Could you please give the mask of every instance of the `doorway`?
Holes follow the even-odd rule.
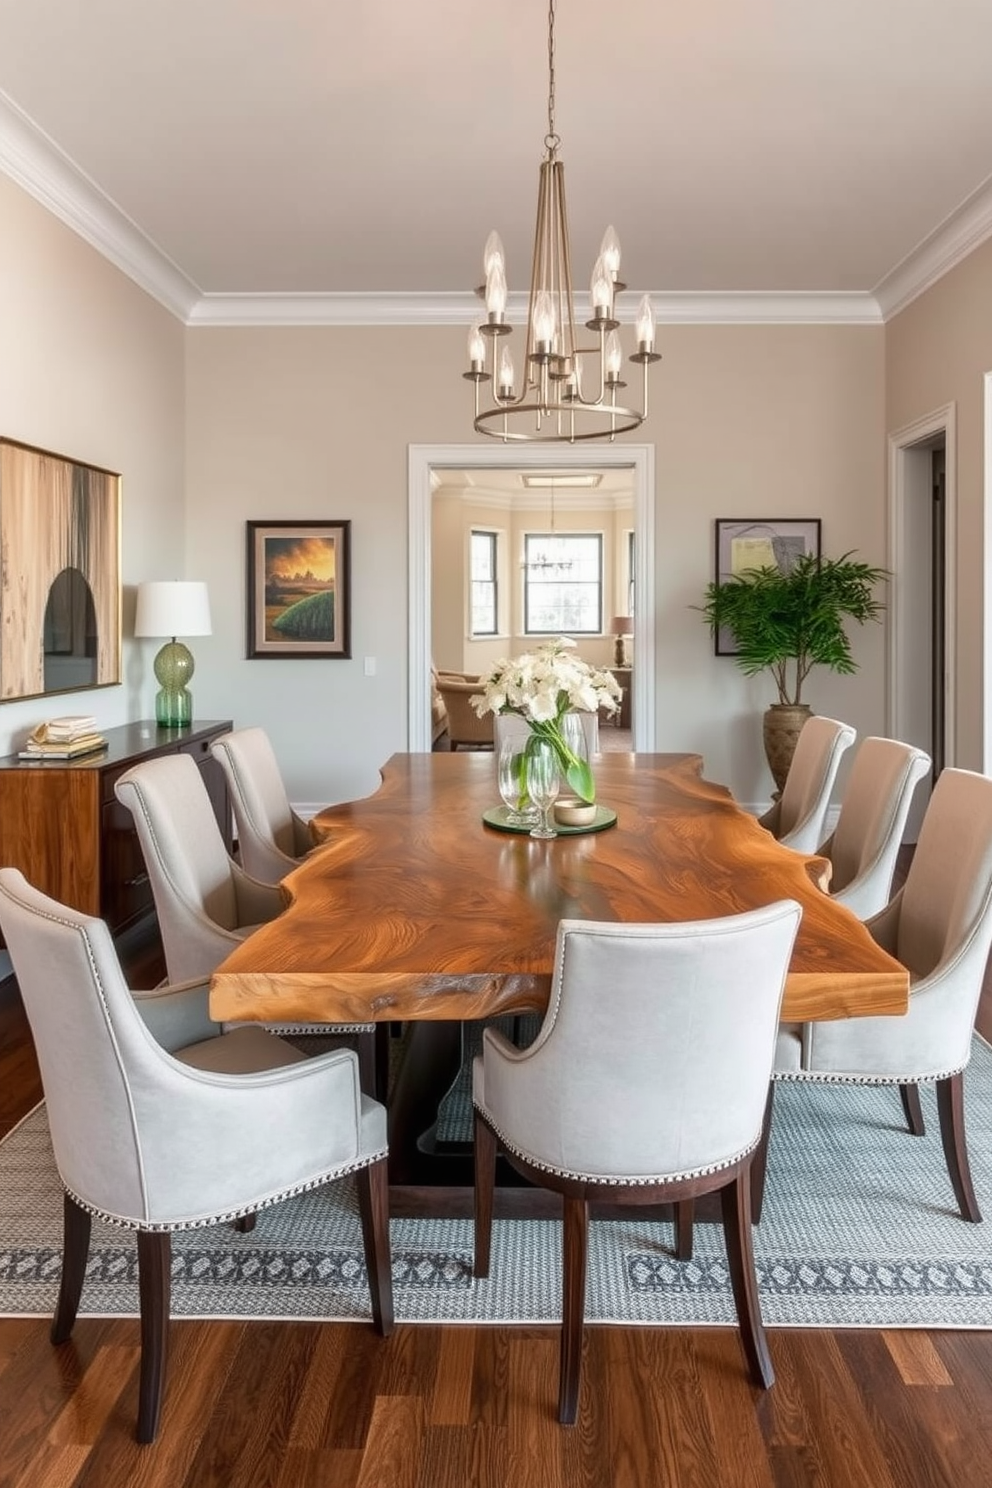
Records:
[[[889,437],[890,491],[888,567],[890,571],[890,645],[888,733],[929,752],[934,765],[930,779],[916,792],[906,840],[915,841],[932,786],[941,770],[954,762],[954,568],[956,499],[954,406],[949,404]]]
[[[653,751],[655,734],[654,635],[655,536],[654,531],[654,446],[652,445],[596,446],[594,455],[581,447],[533,447],[523,454],[519,448],[499,446],[490,450],[476,445],[414,446],[409,447],[409,570],[408,749],[428,752],[431,746],[430,689],[432,575],[431,520],[433,489],[444,481],[445,472],[473,469],[481,471],[534,470],[629,469],[632,477],[634,526],[636,532],[634,586],[637,597],[637,663],[634,682],[634,748],[639,751]]]

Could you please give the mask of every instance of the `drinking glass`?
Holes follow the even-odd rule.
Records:
[[[533,809],[528,794],[526,760],[519,740],[504,738],[501,742],[498,759],[498,779],[499,791],[507,811],[506,818],[507,825],[518,827],[530,826],[536,822],[537,814]]]
[[[558,835],[550,820],[550,813],[559,791],[559,777],[557,756],[552,746],[544,741],[538,740],[527,757],[527,789],[531,800],[541,813],[541,822],[531,829],[530,836],[537,838],[553,838]]]

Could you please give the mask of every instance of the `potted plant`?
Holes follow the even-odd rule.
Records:
[[[844,622],[878,620],[885,606],[874,595],[875,588],[887,575],[885,569],[854,560],[850,551],[833,560],[804,554],[787,569],[770,566],[746,570],[725,580],[710,582],[701,610],[712,632],[729,631],[737,648],[733,659],[747,676],[770,670],[777,688],[778,702],[770,705],[764,717],[765,753],[779,792],[783,788],[798,735],[811,710],[801,697],[805,681],[813,666],[824,666],[835,672],[849,674],[857,670]]]

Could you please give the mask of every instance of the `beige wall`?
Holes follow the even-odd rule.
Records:
[[[957,432],[957,519],[956,578],[957,604],[956,642],[957,758],[950,763],[981,770],[983,758],[982,717],[983,537],[983,396],[984,374],[992,369],[992,242],[984,244],[888,324],[886,331],[886,430],[891,434],[947,404],[955,404]]]
[[[133,586],[142,578],[182,576],[184,552],[184,328],[167,312],[8,179],[0,177],[0,434],[122,473],[122,570],[125,589],[124,638],[133,627]],[[103,727],[149,714],[155,694],[150,664],[159,643],[125,641],[122,686],[0,705],[0,754],[17,748],[37,722],[60,713],[93,712]]]
[[[188,334],[187,559],[210,584],[216,630],[211,646],[198,645],[197,687],[213,714],[269,727],[294,799],[309,801],[360,794],[376,787],[378,764],[407,742],[407,445],[463,443],[471,438],[469,403],[460,373],[464,339],[459,329],[275,329],[192,329]],[[711,575],[714,517],[822,516],[826,551],[836,554],[855,547],[870,562],[884,561],[883,328],[670,327],[664,330],[648,434],[657,447],[658,747],[701,750],[710,776],[728,782],[743,801],[767,800],[772,786],[763,760],[758,716],[771,695],[766,681],[744,679],[731,661],[714,657],[708,633],[693,609]],[[353,661],[244,660],[245,518],[352,518]],[[816,710],[847,718],[863,732],[880,732],[884,723],[884,629],[880,625],[854,639],[862,673],[852,678],[813,675],[808,697]],[[376,675],[364,676],[364,657],[375,657]]]

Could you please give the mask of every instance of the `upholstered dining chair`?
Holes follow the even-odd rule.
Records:
[[[210,753],[220,766],[226,778],[236,825],[240,864],[250,876],[264,883],[278,884],[313,847],[307,824],[291,807],[269,737],[261,727],[249,727],[224,734],[211,745]]]
[[[814,854],[825,835],[824,827],[833,787],[842,755],[854,742],[857,732],[851,727],[835,720],[814,715],[807,720],[801,731],[781,796],[759,820],[784,845],[804,854]]]
[[[831,861],[830,893],[833,898],[853,910],[861,919],[869,919],[889,902],[898,854],[916,787],[931,769],[931,758],[923,751],[900,741],[879,737],[867,737],[857,746],[841,801],[840,814],[833,834],[815,851]]]
[[[510,713],[494,715],[494,728],[495,748],[498,753],[504,739],[520,740],[521,744],[525,743],[530,731],[527,721],[518,714]],[[599,713],[586,710],[576,710],[575,715],[580,722],[585,740],[587,756],[591,758],[599,752]]]
[[[251,878],[228,854],[198,767],[188,755],[176,754],[143,761],[123,773],[115,783],[115,795],[132,813],[151,884],[170,983],[208,977],[221,961],[258,926],[276,917],[286,905],[280,887]],[[281,1032],[348,1035],[357,1038],[365,1088],[374,1093],[385,1092],[387,1025],[273,1024]]]
[[[310,1059],[262,1028],[247,1026],[225,1033],[208,1018],[206,985],[188,985],[141,993],[128,992],[106,923],[65,907],[31,887],[17,869],[0,869],[0,921],[37,1050],[55,1159],[64,1189],[64,1247],[60,1289],[51,1331],[52,1343],[64,1343],[73,1330],[85,1277],[93,1216],[137,1234],[141,1348],[137,1439],[153,1442],[160,1420],[167,1360],[172,1235],[250,1214],[348,1174],[355,1173],[374,1325],[385,1336],[393,1326],[388,1210],[386,1112],[381,1105],[361,1093],[354,1051],[342,1049]]]
[[[474,1061],[475,1151],[475,1276],[489,1275],[496,1150],[531,1181],[564,1195],[563,1287],[558,1419],[566,1425],[576,1420],[582,1340],[589,1201],[599,1199],[621,1204],[688,1203],[701,1194],[719,1190],[733,1292],[745,1355],[754,1382],[767,1389],[775,1378],[761,1319],[752,1251],[749,1170],[761,1137],[783,986],[802,909],[790,900],[739,915],[695,923],[641,924],[562,920],[559,928],[550,1004],[535,1042],[522,1051],[490,1027],[483,1032],[483,1054]]]
[[[917,1087],[934,1080],[943,1150],[961,1217],[976,1223],[981,1217],[970,1175],[964,1125],[964,1073],[970,1059],[975,1016],[992,940],[992,778],[949,767],[941,773],[929,802],[905,883],[886,907],[866,923],[874,939],[910,970],[910,1008],[905,1016],[853,1018],[807,1024],[782,1024],[776,1049],[775,1080],[813,1080],[899,1086],[908,1125],[915,1135],[925,1134]]]

